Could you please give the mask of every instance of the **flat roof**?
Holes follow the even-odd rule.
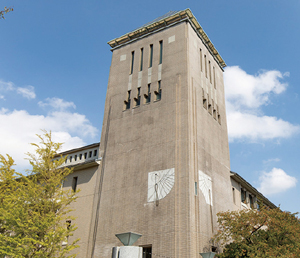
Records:
[[[176,24],[184,21],[188,21],[194,29],[204,44],[213,56],[222,69],[227,66],[225,62],[222,58],[200,25],[195,17],[192,13],[190,9],[180,11],[171,11],[166,14],[162,16],[157,18],[151,22],[148,23],[124,35],[109,41],[108,43],[113,50],[131,42],[147,35],[166,28]]]

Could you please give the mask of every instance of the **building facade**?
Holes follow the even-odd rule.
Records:
[[[74,167],[74,173],[70,175],[64,186],[74,189],[75,181],[80,189],[74,213],[78,227],[74,237],[81,238],[78,257],[91,257],[112,258],[112,247],[122,245],[115,234],[127,232],[134,232],[143,235],[133,245],[143,247],[145,257],[165,257],[180,258],[200,257],[199,253],[215,250],[210,240],[217,229],[217,212],[241,208],[242,204],[252,196],[248,194],[242,202],[238,197],[244,183],[237,174],[230,172],[230,162],[227,130],[223,74],[225,63],[189,9],[178,12],[171,12],[136,30],[109,42],[112,53],[112,59],[107,90],[101,140],[98,152],[96,144],[71,151],[63,154],[77,160],[66,164]],[[91,152],[90,161],[77,158]],[[253,189],[248,187],[253,192],[253,204],[257,194]]]

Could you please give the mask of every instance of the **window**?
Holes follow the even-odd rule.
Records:
[[[74,158],[75,161],[77,161],[77,155],[75,155]]]
[[[203,102],[203,106],[206,110],[207,108],[207,99],[206,95],[204,91],[204,89],[202,89],[202,94]]]
[[[152,67],[153,55],[153,44],[151,44],[150,47],[149,64],[149,68]]]
[[[160,50],[159,55],[159,64],[162,64],[162,60],[163,50],[163,41],[159,41],[159,50],[160,48],[159,52]]]
[[[130,74],[134,73],[133,72],[134,62],[134,51],[132,51],[131,56],[131,63]]]
[[[207,79],[207,64],[206,55],[204,55],[205,69],[205,75]]]
[[[161,100],[161,81],[158,81],[158,86],[156,91],[154,91],[154,92],[156,96],[156,101]]]
[[[141,87],[137,88],[137,96],[133,99],[135,100],[135,104],[136,108],[138,106],[140,106],[140,102],[141,96],[140,97],[141,92],[140,94],[141,88],[139,88]]]
[[[195,182],[195,194],[197,197],[197,182]]]
[[[254,199],[252,195],[249,195],[250,206],[253,210],[254,208]]]
[[[213,117],[216,121],[217,119],[217,114],[216,105],[214,105],[213,108]]]
[[[221,118],[218,105],[217,106],[217,120],[220,125],[221,125]]]
[[[243,189],[241,189],[241,202],[246,204],[247,203],[246,196],[246,191]]]
[[[72,188],[73,192],[76,192],[77,186],[78,177],[73,177],[72,184]]]
[[[209,75],[210,83],[212,83],[212,79],[211,68],[211,63],[209,60]]]
[[[72,162],[72,156],[70,156],[69,159],[70,162]]]
[[[211,116],[212,114],[213,105],[213,101],[212,99],[212,103],[208,102],[208,111]]]
[[[200,47],[200,67],[201,73],[203,70],[202,57],[202,50]]]
[[[146,246],[148,247],[143,247],[143,256],[141,257],[146,258],[152,258],[152,246]]]
[[[216,80],[215,71],[215,67],[213,67],[213,74],[214,86],[215,90],[216,88]]]
[[[97,150],[94,150],[94,156],[97,156]]]
[[[143,48],[141,48],[140,53],[140,71],[144,70],[143,69]]]
[[[84,158],[87,159],[87,153],[88,152],[84,153]]]
[[[131,99],[130,100],[131,96],[130,98],[131,93],[130,89],[127,93],[127,100],[124,101],[124,110],[126,110],[130,109],[130,105]]]
[[[79,157],[80,161],[82,158],[82,154],[80,154]]]
[[[92,151],[89,151],[89,158],[93,157],[92,156]]]
[[[148,84],[147,93],[148,94],[144,94],[145,104],[152,102],[151,101],[151,94],[150,90],[151,84]]]
[[[233,186],[232,188],[233,202],[235,204],[236,204],[235,195],[235,189]]]

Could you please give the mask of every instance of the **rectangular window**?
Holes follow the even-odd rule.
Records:
[[[253,210],[254,208],[254,199],[252,195],[249,195],[250,206]]]
[[[135,104],[136,108],[138,106],[140,106],[140,101],[141,97],[140,93],[141,95],[141,88],[139,88],[141,87],[137,88],[137,96],[133,99],[135,100]]]
[[[217,106],[217,119],[219,124],[221,125],[221,118],[218,105]]]
[[[211,68],[211,63],[209,60],[209,75],[210,83],[212,83],[212,79]]]
[[[202,50],[200,47],[200,67],[201,73],[203,71],[202,58]]]
[[[144,70],[143,69],[143,48],[141,48],[140,53],[140,71]]]
[[[233,186],[232,188],[233,202],[235,204],[236,204],[235,195],[235,189]]]
[[[132,51],[131,56],[131,63],[130,74],[134,73],[133,72],[134,62],[134,51]]]
[[[154,92],[156,96],[156,101],[161,100],[161,90],[162,92],[161,87],[161,81],[158,81],[158,86],[156,91]]]
[[[152,253],[152,246],[147,246],[149,247],[143,247],[143,258],[153,258]]]
[[[205,69],[205,75],[207,79],[207,64],[206,55],[204,55]]]
[[[87,159],[87,153],[88,152],[84,153],[84,158]]]
[[[207,99],[206,92],[205,94],[203,87],[202,89],[202,94],[203,102],[203,106],[206,110],[207,108]]]
[[[241,189],[241,202],[246,204],[247,200],[246,199],[246,191],[243,189]]]
[[[72,184],[72,188],[73,192],[76,192],[77,186],[78,177],[73,177]]]
[[[213,105],[213,101],[212,99],[212,103],[208,102],[208,111],[211,116],[212,114]]]
[[[72,162],[72,156],[70,156],[69,159],[70,162]]]
[[[82,154],[80,154],[79,157],[80,161],[82,158]]]
[[[94,156],[97,156],[97,150],[94,150]]]
[[[93,157],[92,156],[92,151],[90,151],[89,154],[89,158]]]
[[[215,71],[215,67],[213,67],[213,74],[214,86],[215,90],[216,88],[216,80]]]
[[[75,155],[74,158],[75,161],[77,161],[77,155]]]
[[[159,50],[160,48],[159,57],[159,64],[162,64],[163,48],[163,41],[159,41]]]
[[[149,68],[152,67],[153,55],[153,44],[150,45],[149,61]]]
[[[195,182],[195,194],[197,197],[197,182]]]
[[[127,93],[127,100],[124,101],[124,110],[126,110],[130,109],[131,96],[129,95],[131,95],[131,91],[129,90]]]
[[[152,102],[151,101],[151,94],[150,90],[151,84],[148,84],[147,92],[148,93],[144,94],[145,104]]]

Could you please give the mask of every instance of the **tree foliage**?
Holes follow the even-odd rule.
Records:
[[[214,238],[214,241],[219,243],[223,248],[223,253],[219,254],[218,257],[228,258],[243,257],[256,257],[260,258],[281,257],[300,257],[300,220],[296,215],[289,212],[283,211],[279,208],[270,209],[266,207],[263,207],[259,210],[244,210],[218,213],[218,217],[219,231]]]
[[[66,245],[61,244],[67,241],[76,228],[75,225],[70,225],[69,220],[74,219],[68,215],[70,208],[69,204],[76,199],[74,191],[64,191],[61,186],[66,176],[72,172],[69,168],[64,167],[60,167],[66,159],[63,158],[55,159],[57,151],[61,148],[61,144],[52,142],[50,133],[45,132],[44,136],[38,136],[40,140],[40,144],[32,144],[36,149],[35,154],[28,154],[28,159],[32,167],[26,176],[13,170],[14,161],[8,154],[7,157],[0,155],[0,257],[72,257],[76,256],[67,254],[76,247],[77,240],[72,242],[68,241]]]
[[[0,19],[5,19],[4,15],[9,12],[13,11],[13,8],[11,7],[4,7],[4,10],[1,10],[0,13]]]

